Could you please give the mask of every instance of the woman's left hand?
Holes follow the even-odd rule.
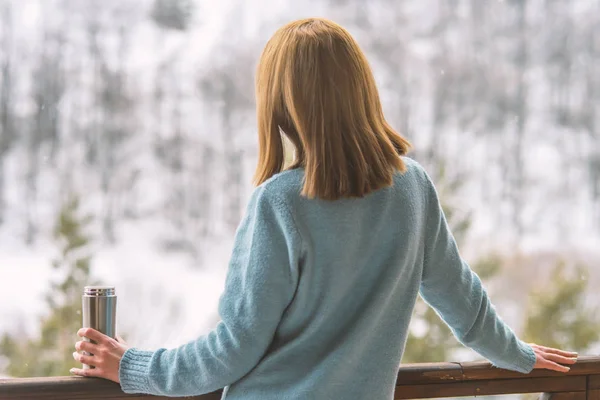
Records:
[[[97,343],[82,341],[76,342],[75,347],[77,351],[73,353],[74,359],[84,364],[95,367],[95,368],[85,369],[71,368],[70,373],[77,375],[91,377],[97,377],[107,379],[119,383],[119,371],[120,361],[128,347],[124,341],[118,335],[116,340],[105,335],[98,331],[91,328],[82,328],[77,332],[78,336],[87,338]],[[90,355],[81,354],[82,351],[86,352]]]

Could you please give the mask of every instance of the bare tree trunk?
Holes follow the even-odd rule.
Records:
[[[99,89],[99,79],[102,71],[100,50],[98,44],[98,37],[100,30],[100,25],[97,14],[97,10],[93,9],[88,11],[86,26],[87,40],[88,50],[93,67],[91,89],[92,93],[98,93]],[[86,150],[86,159],[89,164],[93,166],[97,165],[98,161],[99,144],[98,141],[100,134],[100,121],[103,119],[99,112],[98,96],[93,96],[93,101],[89,112],[91,115],[89,126],[83,131]]]
[[[189,166],[186,158],[187,150],[190,145],[186,137],[182,120],[183,114],[182,109],[184,102],[184,96],[180,81],[181,75],[178,68],[180,64],[178,61],[185,46],[180,46],[158,67],[154,101],[156,118],[167,123],[169,127],[167,136],[163,137],[163,133],[159,125],[155,131],[155,152],[166,169],[166,184],[169,190],[165,198],[167,219],[173,224],[177,231],[176,246],[190,251],[197,254],[193,240],[195,220],[191,214],[195,214],[193,195],[194,190],[186,181]],[[166,98],[170,104],[167,115],[163,115],[164,107],[163,100]]]
[[[94,66],[92,90],[94,102],[91,111],[93,115],[91,125],[87,130],[86,142],[88,162],[97,168],[103,202],[102,219],[103,237],[111,243],[115,242],[115,219],[119,212],[119,185],[123,186],[128,177],[127,172],[121,168],[125,160],[123,154],[124,146],[130,135],[129,126],[131,122],[131,104],[126,92],[126,83],[125,58],[128,53],[128,37],[129,31],[127,10],[111,6],[112,22],[110,26],[101,26],[95,10],[89,10],[88,20],[86,28],[88,33],[88,49]],[[110,67],[100,41],[105,39],[103,33],[110,30],[115,31],[117,40],[117,62],[114,68]]]
[[[164,79],[170,60],[163,61],[160,61],[156,71],[156,76],[154,82],[153,103],[152,101],[154,123],[154,127],[153,129],[155,145],[160,146],[162,139],[163,117],[163,103],[165,94]],[[158,37],[157,50],[162,51],[164,40],[164,32],[161,30]]]
[[[200,191],[198,201],[199,218],[201,222],[201,236],[204,238],[210,237],[212,233],[211,224],[212,220],[210,211],[212,207],[211,201],[213,188],[212,183],[214,174],[215,152],[211,147],[205,145],[202,151],[200,173],[198,178],[200,186]]]
[[[242,209],[241,199],[242,193],[242,178],[243,154],[236,141],[234,133],[236,129],[232,123],[233,113],[243,111],[236,107],[235,97],[237,94],[231,76],[226,75],[224,83],[223,104],[221,111],[222,125],[223,133],[222,137],[225,162],[225,188],[226,198],[225,217],[226,225],[230,231],[235,231],[240,220]]]
[[[578,135],[581,128],[580,122],[578,121],[579,111],[572,106],[572,90],[575,85],[572,72],[575,55],[571,53],[572,44],[570,42],[571,38],[577,36],[577,29],[574,23],[570,4],[558,2],[548,2],[546,6],[547,22],[549,27],[547,41],[551,44],[546,55],[548,62],[547,78],[550,86],[549,107],[553,123],[560,128],[566,128],[574,135]],[[572,173],[578,162],[569,151],[574,140],[572,135],[560,134],[554,139],[561,155],[560,163],[561,171],[560,177],[561,191],[555,206],[561,214],[567,212],[571,207],[570,195],[574,192],[577,182],[572,182]],[[556,230],[559,235],[559,239],[562,243],[569,239],[572,224],[568,219],[558,218],[556,222]]]
[[[4,218],[6,205],[5,194],[5,185],[6,187],[5,178],[5,168],[4,164],[5,164],[4,156],[0,156],[0,227],[4,223],[5,217]]]
[[[80,167],[76,149],[80,144],[81,126],[80,119],[84,111],[83,103],[84,105],[85,90],[81,83],[81,79],[82,65],[85,59],[80,52],[65,52],[63,59],[64,65],[64,76],[69,78],[64,80],[65,84],[71,87],[80,89],[71,93],[67,98],[68,101],[65,106],[65,111],[61,117],[65,122],[62,127],[61,136],[61,141],[59,147],[58,152],[62,158],[59,181],[60,189],[60,197],[59,201],[65,201],[74,197],[77,197],[74,179],[78,168],[74,168],[75,166]],[[73,10],[73,0],[64,0],[61,6],[65,15],[64,21],[68,19]],[[65,36],[69,38],[69,26],[65,26]]]
[[[36,118],[37,124],[30,129],[27,147],[27,168],[25,176],[25,193],[26,223],[25,242],[29,245],[33,244],[37,233],[36,224],[37,223],[35,211],[37,200],[37,181],[39,170],[39,153],[40,139],[38,135],[39,129],[39,118]]]
[[[37,84],[33,89],[33,94],[35,105],[34,121],[29,131],[27,150],[28,165],[25,178],[27,215],[26,220],[26,242],[31,245],[35,240],[38,228],[36,212],[38,192],[38,182],[40,170],[40,150],[43,144],[50,142],[51,157],[55,154],[59,138],[59,129],[58,106],[64,91],[64,81],[62,75],[62,63],[64,39],[61,31],[52,31],[46,26],[44,30],[42,54],[34,71],[33,81]]]
[[[186,201],[186,192],[187,190],[184,178],[185,167],[186,169],[184,148],[186,147],[182,124],[182,114],[181,110],[182,104],[182,95],[178,77],[179,75],[175,69],[177,66],[174,62],[172,65],[172,76],[171,83],[173,88],[172,98],[173,104],[171,110],[171,124],[173,131],[173,136],[169,138],[170,148],[169,156],[171,196],[171,201],[172,219],[176,226],[182,233],[187,231],[187,215],[189,212],[189,207]]]
[[[206,249],[205,245],[213,233],[212,226],[212,196],[213,192],[215,152],[210,144],[202,144],[199,156],[194,159],[188,174],[187,197],[187,203],[188,207],[186,216],[188,220],[187,224],[188,228],[186,236],[192,245],[193,254],[197,265],[202,265],[202,257]]]
[[[112,244],[115,240],[115,226],[116,220],[121,213],[120,197],[125,189],[125,182],[129,182],[131,176],[127,164],[126,145],[131,135],[131,106],[126,86],[127,81],[126,62],[126,57],[129,52],[129,29],[127,25],[127,14],[122,14],[117,17],[116,27],[118,42],[117,62],[114,71],[111,71],[104,59],[102,63],[102,73],[104,85],[101,98],[102,113],[105,117],[103,123],[103,133],[100,140],[102,150],[100,171],[101,175],[102,189],[105,199],[105,206],[103,217],[104,236]],[[119,10],[114,10],[116,15]]]
[[[595,217],[598,231],[600,231],[600,135],[598,121],[600,114],[598,111],[600,100],[600,75],[598,71],[598,63],[600,63],[600,29],[597,28],[600,23],[600,1],[596,1],[593,13],[594,17],[590,25],[588,34],[589,54],[589,58],[586,67],[586,77],[587,99],[585,102],[587,109],[585,112],[585,128],[591,138],[592,146],[588,162],[589,177],[593,202],[598,205],[595,208]]]
[[[527,102],[528,90],[526,79],[526,74],[529,62],[528,59],[527,30],[527,2],[522,0],[517,3],[518,10],[517,17],[517,33],[518,37],[517,66],[518,73],[517,90],[515,97],[515,136],[512,149],[513,157],[511,195],[513,228],[517,245],[520,242],[525,230],[522,214],[523,208],[525,204],[525,187],[524,142],[526,131],[526,127],[528,116],[528,106]]]
[[[428,165],[432,167],[431,172],[432,177],[435,181],[439,178],[447,156],[443,151],[444,131],[447,127],[449,118],[448,111],[451,103],[452,78],[450,72],[451,64],[449,46],[445,34],[450,26],[453,17],[451,8],[443,1],[439,2],[440,10],[440,15],[434,29],[439,32],[439,36],[437,56],[434,60],[432,74],[435,78],[434,85],[434,92],[432,95],[432,126],[430,134],[430,143],[426,155],[426,161]]]
[[[12,97],[12,51],[13,29],[10,3],[6,1],[0,11],[1,13],[0,24],[2,27],[2,41],[0,45],[3,55],[0,66],[0,167],[0,226],[4,222],[4,218],[6,205],[5,200],[5,158],[16,136],[14,124],[14,117],[12,107],[13,102]]]

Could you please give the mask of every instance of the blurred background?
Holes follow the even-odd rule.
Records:
[[[424,165],[435,182],[464,257],[482,277],[499,312],[523,339],[591,354],[600,353],[599,283],[600,279],[600,0],[268,0],[0,0],[0,377],[68,375],[76,332],[81,324],[81,295],[84,284],[115,284],[118,296],[118,331],[133,346],[145,348],[174,347],[209,331],[218,322],[217,305],[223,286],[234,234],[248,198],[257,154],[253,84],[255,66],[263,46],[280,25],[301,17],[324,16],[342,24],[353,34],[369,58],[379,86],[387,120],[415,145],[411,156]],[[434,312],[419,302],[412,322],[404,362],[473,360],[481,357],[459,345]]]

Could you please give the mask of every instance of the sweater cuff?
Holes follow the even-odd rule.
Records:
[[[537,358],[537,357],[531,346],[519,340],[518,346],[519,344],[520,355],[519,359],[515,361],[516,371],[527,374],[531,372],[534,368]]]
[[[142,393],[151,394],[150,380],[149,378],[150,362],[154,352],[152,351],[145,351],[133,348],[128,348],[124,354],[120,362],[119,371],[119,377],[121,388],[125,393]]]

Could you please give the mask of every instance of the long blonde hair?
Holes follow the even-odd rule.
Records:
[[[284,168],[284,149],[281,131],[290,139],[296,149],[296,159],[293,168],[302,167],[305,171],[305,180],[302,194],[310,198],[333,200],[346,197],[361,197],[375,190],[391,186],[394,172],[406,170],[401,157],[411,148],[409,142],[392,129],[384,117],[378,92],[368,61],[351,35],[339,25],[326,19],[311,18],[292,22],[279,29],[267,43],[260,58],[256,79],[256,92],[259,145],[258,163],[254,179],[255,184],[259,185]]]

